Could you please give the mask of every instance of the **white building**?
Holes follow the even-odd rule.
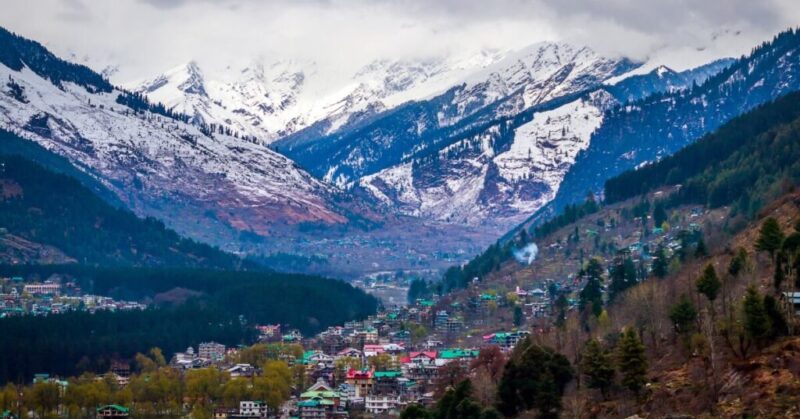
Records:
[[[249,417],[266,418],[268,415],[268,408],[266,403],[261,401],[240,401],[239,406],[239,416],[245,417]]]
[[[226,349],[224,345],[216,342],[208,342],[200,343],[198,351],[198,356],[201,358],[212,361],[220,361],[225,358]]]
[[[365,409],[368,413],[373,414],[381,414],[389,412],[396,409],[399,403],[399,398],[395,397],[385,396],[367,396],[365,400]]]

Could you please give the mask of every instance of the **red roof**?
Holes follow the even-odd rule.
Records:
[[[372,371],[370,370],[360,370],[350,369],[347,373],[347,379],[367,379],[372,378]]]
[[[437,352],[435,351],[428,351],[424,352],[411,352],[409,356],[413,359],[418,357],[423,356],[427,357],[431,359],[435,359],[437,356]]]

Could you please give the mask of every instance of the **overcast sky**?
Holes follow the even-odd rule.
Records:
[[[117,79],[145,78],[192,59],[211,71],[243,65],[256,58],[316,61],[324,69],[347,71],[373,59],[427,56],[478,50],[484,48],[515,49],[541,40],[559,40],[588,45],[605,54],[620,54],[643,60],[656,54],[676,68],[700,64],[704,59],[745,53],[755,44],[788,27],[800,25],[800,0],[371,0],[3,0],[0,25],[41,42],[61,54],[73,53],[90,58],[89,64],[95,67],[113,63],[121,66]]]

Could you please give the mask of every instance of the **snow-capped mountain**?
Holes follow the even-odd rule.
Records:
[[[462,83],[428,100],[413,102],[381,114],[365,125],[314,141],[298,140],[293,136],[275,143],[283,152],[326,181],[344,187],[353,186],[365,190],[382,204],[402,213],[441,221],[473,225],[493,223],[510,227],[552,200],[579,152],[589,147],[591,134],[601,126],[606,111],[620,104],[659,92],[668,92],[701,83],[731,62],[724,60],[679,73],[661,66],[648,73],[623,77],[637,66],[627,60],[602,57],[589,49],[554,43],[541,43],[509,55],[504,59],[473,74]]]
[[[60,60],[36,43],[0,29],[0,79],[4,81],[0,89],[0,128],[15,132],[70,160],[74,164],[99,179],[138,214],[160,218],[179,231],[219,244],[227,235],[224,231],[249,231],[268,236],[274,226],[307,222],[338,223],[346,220],[330,201],[335,190],[297,167],[295,163],[259,144],[208,130],[156,111],[128,93],[115,88],[99,75],[84,67]],[[183,90],[201,93],[204,87],[198,78],[190,78],[180,85]]]
[[[789,92],[800,90],[800,31],[788,30],[754,49],[751,54],[735,61],[720,72],[694,88],[650,97],[616,109],[605,116],[605,121],[591,137],[588,148],[580,153],[564,179],[554,200],[534,218],[539,219],[561,210],[565,205],[581,201],[589,189],[600,194],[605,180],[624,171],[669,155],[717,128],[733,118]]]
[[[498,118],[510,118],[526,110],[591,89],[610,77],[624,73],[636,65],[627,60],[602,57],[587,48],[580,48],[558,43],[541,43],[508,55],[501,60],[474,72],[463,80],[443,92],[428,99],[409,102],[381,114],[364,123],[340,131],[332,135],[311,140],[301,135],[290,136],[273,144],[281,152],[297,161],[312,173],[328,182],[344,187],[357,181],[361,177],[373,174],[421,154],[433,152],[495,123]]]
[[[267,143],[305,129],[305,135],[324,136],[409,100],[418,98],[449,87],[470,71],[490,64],[503,57],[499,51],[483,51],[477,55],[423,60],[375,60],[351,75],[334,81],[322,74],[313,62],[282,61],[267,63],[262,59],[254,61],[234,74],[225,74],[217,78],[208,78],[196,62],[189,62],[148,80],[131,82],[124,84],[132,90],[146,95],[151,101],[159,102],[176,111],[193,116],[195,122],[227,126],[236,132]]]
[[[471,224],[487,223],[512,224],[538,209],[553,198],[563,177],[579,152],[587,147],[590,135],[602,123],[603,113],[614,101],[610,93],[600,90],[551,110],[535,113],[531,121],[509,129],[504,121],[480,133],[456,142],[436,152],[433,156],[400,164],[360,179],[359,184],[382,202],[409,214],[451,222]]]

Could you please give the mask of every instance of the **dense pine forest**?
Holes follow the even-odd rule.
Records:
[[[266,272],[247,272],[177,269],[93,268],[74,266],[0,266],[3,275],[25,275],[31,278],[44,278],[55,273],[75,278],[82,287],[95,293],[120,298],[156,301],[154,308],[141,312],[125,312],[71,313],[41,317],[24,316],[0,319],[0,336],[15,336],[0,345],[0,381],[17,380],[45,370],[67,376],[86,371],[104,372],[113,358],[130,359],[134,354],[157,346],[169,354],[201,341],[216,340],[231,345],[252,342],[254,324],[280,324],[312,334],[330,326],[365,317],[378,309],[376,299],[344,282],[317,277]]]
[[[706,204],[713,208],[734,204],[737,210],[748,216],[752,216],[768,201],[775,198],[800,181],[800,167],[797,162],[800,155],[800,94],[792,93],[731,121],[717,131],[702,138],[674,155],[634,171],[629,171],[607,181],[605,185],[606,203],[613,203],[668,185],[682,185],[680,193],[675,196],[674,203],[689,203]]]

